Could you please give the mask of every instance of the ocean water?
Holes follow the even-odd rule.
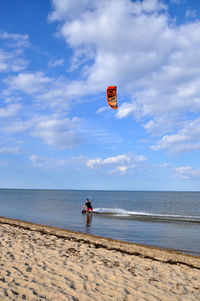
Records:
[[[70,230],[83,232],[130,242],[160,247],[200,256],[200,192],[146,192],[114,191],[98,191],[64,190],[32,190],[10,189],[0,189],[0,216],[23,220]],[[91,200],[95,213],[86,215],[81,214],[81,209],[87,197]]]

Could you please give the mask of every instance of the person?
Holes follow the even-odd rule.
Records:
[[[84,208],[87,207],[87,214],[89,212],[93,213],[93,210],[91,202],[89,199],[86,199],[86,203],[84,205],[82,209],[82,214],[84,212]]]

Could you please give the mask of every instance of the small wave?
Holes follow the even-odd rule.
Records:
[[[200,217],[198,216],[177,215],[162,214],[145,212],[131,211],[119,208],[95,208],[94,211],[96,213],[106,217],[119,218],[135,219],[142,220],[146,220],[152,221],[150,220],[165,221],[178,221],[193,222],[200,223]]]

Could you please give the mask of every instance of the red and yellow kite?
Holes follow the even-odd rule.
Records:
[[[107,99],[109,106],[113,109],[117,109],[117,92],[116,94],[117,87],[115,86],[109,86],[107,89]]]

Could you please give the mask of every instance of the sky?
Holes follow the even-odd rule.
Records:
[[[119,190],[172,190],[195,191],[200,189],[200,2],[193,0],[145,0],[141,1],[121,0],[0,0],[0,188]],[[118,110],[113,110],[107,105],[106,90],[109,85],[117,85]]]

